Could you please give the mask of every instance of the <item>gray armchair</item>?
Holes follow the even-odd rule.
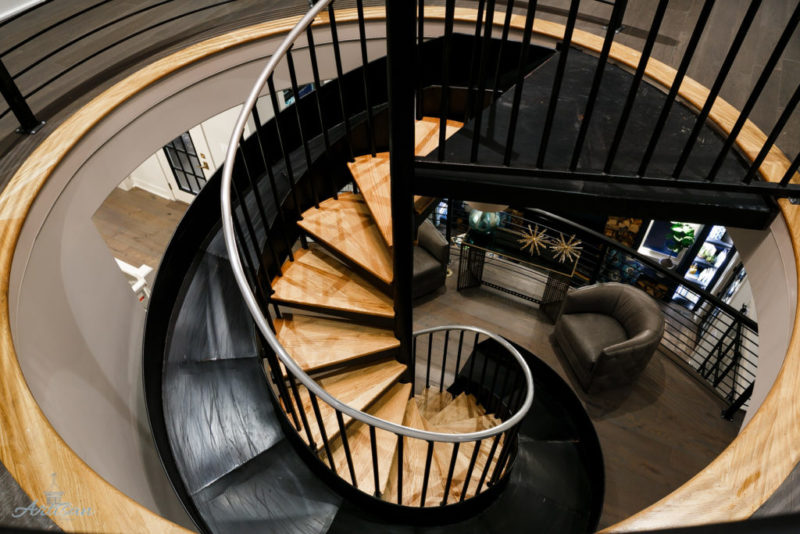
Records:
[[[632,286],[618,283],[608,283],[584,287],[568,293],[560,316],[556,322],[553,337],[574,371],[583,388],[587,391],[597,391],[631,383],[643,371],[659,344],[664,330],[664,317],[656,302],[644,292]]]
[[[443,285],[446,280],[447,268],[449,260],[450,248],[447,241],[430,221],[426,219],[420,226],[418,230],[418,245],[414,247],[413,284],[412,298],[416,298],[434,291]]]

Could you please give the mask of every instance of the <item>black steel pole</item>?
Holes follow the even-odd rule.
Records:
[[[411,364],[412,322],[412,282],[414,219],[412,183],[413,179],[415,115],[414,94],[416,86],[415,54],[408,52],[415,48],[415,3],[404,0],[388,0],[386,6],[387,66],[390,139],[391,206],[393,226],[393,245],[395,333],[400,342],[399,361]]]
[[[7,102],[10,109],[17,119],[21,126],[17,130],[18,133],[34,134],[45,123],[37,119],[28,105],[15,83],[12,77],[2,62],[0,60],[0,92]]]

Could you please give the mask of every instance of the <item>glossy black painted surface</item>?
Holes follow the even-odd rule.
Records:
[[[632,216],[645,215],[649,218],[679,218],[739,226],[761,227],[774,217],[774,203],[758,194],[693,190],[690,195],[677,187],[651,187],[580,180],[580,176],[565,176],[536,184],[540,191],[531,190],[525,199],[532,206],[569,206],[575,209]],[[548,146],[543,169],[568,171],[598,58],[572,49],[568,57],[554,122],[548,136]],[[600,173],[604,165],[633,75],[609,63],[606,68],[584,144],[577,170],[586,173]],[[510,167],[536,172],[537,154],[543,135],[545,116],[557,64],[558,53],[525,78]],[[649,83],[642,83],[640,87],[611,173],[635,176],[653,129],[653,122],[664,104],[665,94]],[[500,176],[489,171],[475,176],[476,188],[470,188],[461,175],[450,183],[444,178],[425,182],[428,177],[417,169],[418,179],[414,189],[416,194],[441,194],[461,190],[469,196],[481,190],[480,201],[507,201],[514,189],[525,185],[525,177]],[[511,89],[485,110],[481,126],[477,164],[502,168],[507,133],[514,96]],[[674,169],[676,156],[683,148],[687,132],[695,123],[696,115],[684,105],[675,105],[672,109],[648,169],[648,177],[668,178]],[[702,129],[681,175],[682,179],[703,180],[723,147],[723,139],[706,124]],[[475,123],[473,119],[447,142],[445,163],[468,164]],[[726,156],[716,178],[720,183],[739,183],[747,173],[747,166],[738,154],[732,151]],[[515,197],[519,204],[526,192],[520,190]],[[491,199],[481,193],[492,190]],[[425,159],[434,162],[435,154]]]

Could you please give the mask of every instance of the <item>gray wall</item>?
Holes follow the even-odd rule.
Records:
[[[153,446],[146,417],[142,389],[141,346],[145,314],[90,218],[113,188],[148,156],[182,132],[212,116],[242,102],[264,64],[264,54],[278,45],[275,39],[225,53],[180,71],[123,104],[86,135],[60,164],[40,194],[24,226],[13,262],[10,289],[12,332],[21,367],[33,395],[57,432],[84,461],[106,480],[148,508],[183,525],[191,525],[170,488]],[[327,78],[335,76],[331,50],[320,57]],[[349,69],[360,63],[356,45],[346,45]],[[290,86],[286,71],[276,73],[277,87]],[[342,39],[356,37],[357,28],[343,28]],[[382,56],[383,43],[375,40],[370,53]],[[306,63],[300,49],[295,56],[298,65]],[[379,34],[385,26],[376,23],[370,30]],[[310,73],[300,69],[300,79],[310,79]]]
[[[766,60],[773,49],[791,13],[797,4],[797,0],[765,0],[760,8],[719,95],[738,109],[742,108]],[[689,68],[687,75],[710,88],[751,0],[722,0],[717,1]],[[749,118],[768,134],[792,93],[800,82],[800,36],[796,31]],[[653,52],[655,58],[677,69],[703,4],[702,0],[671,0]],[[616,37],[616,41],[638,50],[642,49],[659,0],[629,0],[623,23],[625,27]],[[577,27],[603,36],[612,7],[595,0],[581,0]],[[793,158],[800,149],[800,112],[796,110],[776,144]],[[564,23],[570,0],[541,0],[538,15],[544,19]]]

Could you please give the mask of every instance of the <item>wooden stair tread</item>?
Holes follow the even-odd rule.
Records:
[[[274,278],[272,286],[274,293],[271,299],[286,304],[294,304],[315,307],[322,311],[336,311],[362,314],[387,318],[394,318],[393,300],[337,260],[323,253],[309,249],[295,252],[295,261],[287,261],[282,268],[283,276]]]
[[[500,424],[500,420],[487,413],[474,396],[462,393],[454,398],[430,418],[423,418],[422,422],[425,430],[444,433],[465,433],[488,429]],[[467,442],[459,446],[451,484],[448,494],[448,503],[457,502],[461,496],[472,455],[475,449],[475,443]],[[493,439],[483,440],[478,452],[465,499],[475,495],[480,477],[487,463]],[[439,472],[443,473],[442,488],[446,485],[446,478],[449,468],[453,450],[453,444],[438,442],[434,445],[433,455],[434,461],[439,467]],[[503,442],[501,438],[486,477],[491,475]],[[435,398],[439,393],[426,389],[415,399]]]
[[[391,330],[360,325],[347,321],[302,315],[295,315],[273,320],[278,340],[303,370],[307,372],[396,348],[401,344]]]
[[[408,506],[419,506],[422,494],[423,482],[428,445],[426,441],[405,437],[403,441],[403,470],[402,503]],[[425,506],[437,506],[444,497],[444,478],[440,470],[438,463],[432,460],[431,463],[425,501]],[[424,421],[413,398],[408,400],[402,424],[410,427],[424,429]],[[396,454],[392,464],[392,470],[383,499],[390,502],[397,503],[398,497],[398,490],[397,486],[398,478],[398,460]]]
[[[360,422],[356,422],[347,429],[347,436],[358,489],[370,494],[375,494],[375,486],[369,426]],[[395,384],[378,399],[367,412],[383,420],[401,424],[411,392],[411,384]],[[395,434],[376,428],[375,437],[378,464],[379,494],[384,494],[389,479],[398,439]],[[340,436],[333,440],[330,447],[337,473],[347,481],[351,481],[344,447]],[[331,465],[325,452],[319,452],[320,456],[326,464]]]
[[[453,399],[452,395],[446,391],[439,392],[432,388],[425,388],[421,394],[415,397],[420,412],[423,418],[429,419],[448,405]]]
[[[320,208],[312,208],[303,213],[303,220],[298,221],[298,225],[315,239],[326,245],[388,285],[393,281],[393,264],[392,255],[370,213],[369,209],[361,196],[350,193],[340,193],[338,199],[329,198],[320,203]]]
[[[415,155],[421,157],[427,156],[437,148],[439,144],[439,131],[440,119],[432,117],[424,117],[415,123]],[[463,123],[456,121],[446,120],[445,139],[449,138],[463,127]]]
[[[361,193],[386,244],[391,247],[393,243],[392,238],[391,192],[390,175],[389,152],[378,153],[375,157],[369,155],[359,156],[348,166]]]
[[[331,395],[354,409],[362,411],[371,404],[399,379],[407,367],[392,359],[387,359],[339,372],[317,379],[317,383]],[[305,412],[313,439],[318,451],[323,449],[323,443],[308,391],[303,385],[297,385],[302,405],[301,409]],[[318,401],[321,416],[328,440],[334,440],[340,433],[335,410],[322,400]],[[298,432],[307,443],[308,437],[304,428]],[[344,415],[343,420],[346,426],[351,420],[350,416]]]

